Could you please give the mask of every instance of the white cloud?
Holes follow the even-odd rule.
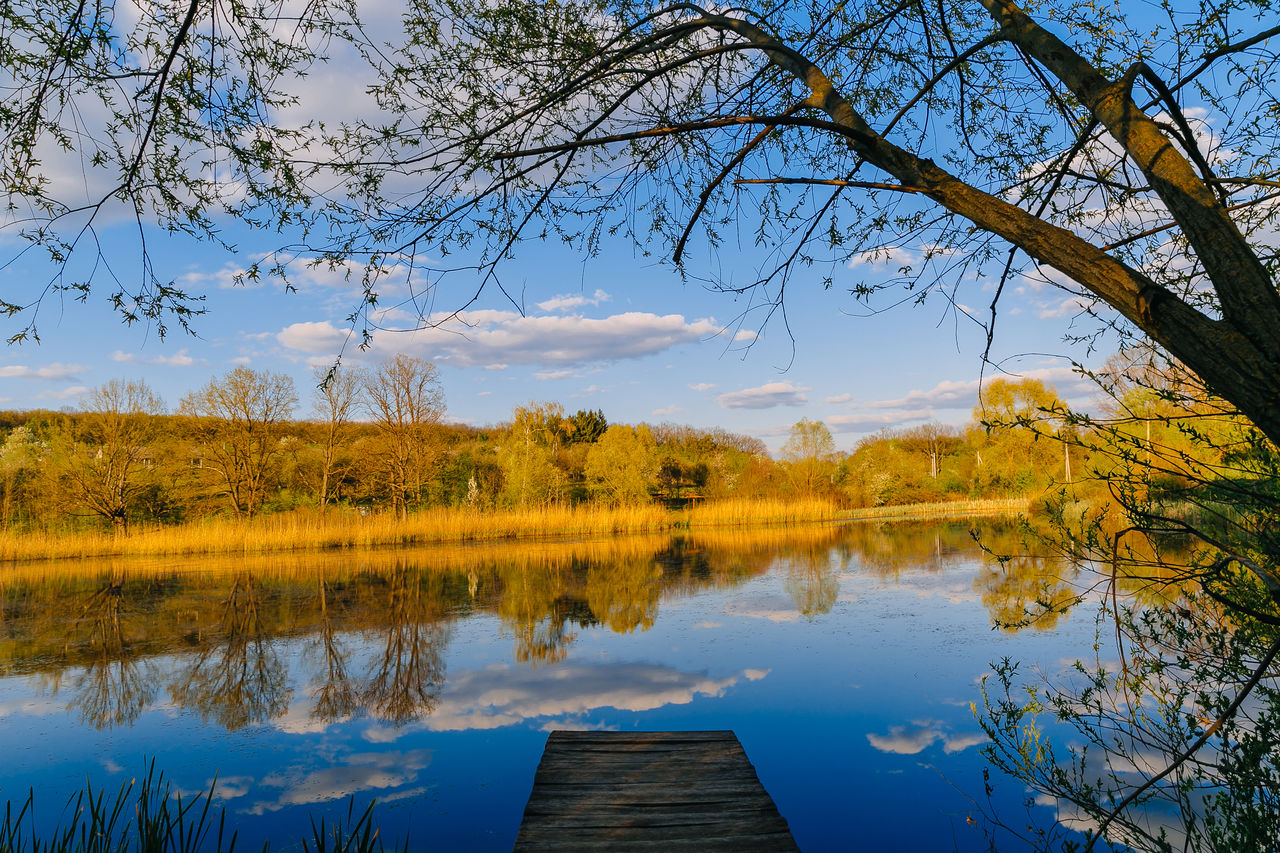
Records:
[[[586,305],[594,306],[611,300],[610,295],[602,290],[596,289],[592,296],[566,294],[558,295],[545,301],[536,303],[537,307],[544,311],[551,311],[562,312]]]
[[[410,352],[457,366],[486,366],[514,364],[575,365],[642,357],[721,334],[722,328],[709,319],[687,320],[679,314],[659,315],[632,311],[601,318],[586,318],[579,316],[524,316],[510,311],[480,310],[453,315],[428,318],[428,327],[389,336],[374,336],[373,353]],[[326,322],[293,324],[276,335],[283,346],[310,354],[334,354],[346,340],[347,333]]]
[[[76,378],[78,374],[87,368],[82,365],[55,362],[41,367],[32,367],[24,365],[10,365],[0,366],[0,378],[14,378],[48,380],[70,380]]]
[[[157,356],[149,358],[144,358],[135,353],[127,353],[121,350],[115,350],[111,355],[112,361],[131,364],[179,367],[192,366],[198,364],[208,364],[204,359],[198,360],[190,356],[187,349],[183,348],[171,356]]]
[[[712,389],[716,387],[716,383],[709,383],[703,382],[701,383],[690,383],[687,387],[695,391],[704,391]]]
[[[338,328],[328,321],[296,323],[286,327],[276,335],[277,341],[287,348],[311,354],[334,354],[340,351],[349,338],[350,331]]]
[[[867,267],[898,270],[903,267],[916,267],[924,257],[920,253],[901,247],[868,250],[854,255],[848,263],[848,268]]]
[[[53,390],[46,390],[36,395],[36,399],[43,400],[66,400],[75,398],[84,394],[90,390],[89,386],[83,385],[75,385],[63,389]]]
[[[573,371],[569,369],[560,369],[560,370],[537,372],[534,373],[534,378],[542,381],[553,380],[558,380],[568,378],[574,375]]]
[[[717,399],[722,408],[737,408],[762,409],[783,406],[800,406],[807,403],[807,396],[803,393],[811,389],[804,387],[798,387],[789,381],[767,383],[761,386],[721,394]]]
[[[680,406],[673,404],[666,407],[653,410],[651,414],[656,417],[667,417],[683,411]]]
[[[759,338],[759,334],[756,331],[742,329],[736,332],[732,339],[734,343],[753,342]]]
[[[910,422],[931,420],[934,415],[931,409],[918,409],[907,411],[883,411],[863,412],[847,415],[836,415],[828,417],[825,421],[831,430],[838,433],[851,432],[873,432],[883,428],[897,426]]]
[[[1056,303],[1043,303],[1038,313],[1039,319],[1053,319],[1080,315],[1090,310],[1097,304],[1098,300],[1074,295],[1070,295]]]
[[[832,396],[825,398],[825,402],[829,404],[840,404],[849,402],[853,399],[852,395],[848,393]]]
[[[864,404],[865,408],[876,410],[922,408],[970,408],[976,404],[979,380],[959,381],[944,380],[927,391],[913,390],[902,397],[894,399],[875,401]]]

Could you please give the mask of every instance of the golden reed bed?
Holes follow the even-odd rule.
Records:
[[[408,546],[556,538],[586,538],[680,531],[728,529],[864,518],[915,518],[1014,513],[1025,509],[1027,501],[979,501],[849,511],[825,501],[733,500],[706,503],[687,510],[671,511],[655,504],[616,508],[594,507],[552,507],[529,510],[485,511],[440,508],[421,511],[404,519],[388,514],[361,515],[354,512],[300,510],[247,520],[208,519],[177,526],[142,527],[119,536],[106,532],[0,534],[0,563],[111,557],[186,557],[212,555],[260,555],[300,551],[362,549],[388,545]]]

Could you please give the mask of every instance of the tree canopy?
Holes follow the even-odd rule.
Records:
[[[626,235],[714,286],[751,293],[751,305],[778,307],[797,270],[817,263],[828,281],[867,296],[884,283],[846,283],[834,274],[851,258],[913,245],[919,260],[902,263],[902,284],[917,292],[958,288],[977,275],[998,281],[989,317],[974,317],[993,329],[1001,289],[1017,276],[1038,276],[1078,294],[1083,309],[1157,342],[1274,438],[1280,437],[1280,298],[1275,287],[1277,33],[1265,3],[1221,0],[1184,11],[1058,0],[1024,10],[1010,0],[931,5],[898,0],[757,2],[729,9],[685,3],[406,0],[398,37],[380,37],[357,3],[224,2],[207,0],[152,4],[36,0],[0,10],[4,148],[0,173],[11,202],[5,228],[54,262],[53,278],[6,297],[2,308],[19,319],[10,337],[32,335],[41,298],[60,288],[79,296],[104,283],[124,318],[188,321],[200,302],[143,260],[136,281],[96,265],[95,218],[119,204],[141,221],[215,240],[230,219],[279,232],[285,252],[246,268],[246,278],[287,273],[288,260],[362,266],[365,306],[376,299],[378,277],[448,253],[500,288],[503,263],[522,239],[556,236],[593,252],[608,235]],[[356,58],[372,97],[336,115],[304,100],[303,79],[321,62]],[[698,261],[728,240],[759,244],[764,264],[747,280]],[[422,288],[434,287],[445,268],[417,269]],[[88,181],[64,178],[67,154]]]

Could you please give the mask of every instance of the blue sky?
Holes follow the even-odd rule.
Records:
[[[985,318],[994,282],[968,280],[957,291],[958,310],[940,297],[890,309],[905,293],[887,290],[876,314],[847,291],[860,281],[879,281],[918,256],[867,259],[834,271],[833,287],[823,289],[824,269],[800,270],[788,286],[785,323],[725,294],[711,292],[624,243],[608,244],[590,261],[559,245],[524,244],[502,274],[518,306],[492,288],[461,318],[429,331],[376,334],[369,352],[358,350],[345,317],[359,304],[359,287],[339,271],[295,269],[296,293],[268,280],[250,287],[233,285],[234,274],[289,240],[278,235],[251,234],[225,223],[236,253],[168,234],[146,234],[157,276],[204,295],[207,313],[194,319],[194,336],[174,326],[163,340],[147,325],[123,326],[108,304],[109,279],[137,280],[137,227],[105,211],[98,235],[112,269],[95,272],[102,285],[82,304],[47,296],[39,312],[39,341],[0,348],[0,407],[13,409],[74,407],[86,390],[115,378],[144,378],[175,410],[183,395],[238,365],[290,374],[300,393],[299,418],[309,414],[316,365],[373,363],[399,350],[431,360],[440,368],[451,420],[490,425],[508,419],[514,406],[531,401],[558,401],[569,411],[600,408],[611,422],[676,422],[748,433],[780,448],[790,426],[802,418],[824,420],[844,450],[870,431],[931,421],[953,424],[968,422],[977,398],[985,333],[963,310]],[[1003,294],[993,358],[1007,373],[1042,378],[1073,403],[1087,404],[1092,392],[1071,370],[1063,334],[1094,325],[1069,293],[1021,278]],[[279,116],[283,123],[317,115],[332,120],[363,108],[365,81],[348,58],[338,57],[298,83],[306,117]],[[445,280],[425,304],[393,276],[379,288],[385,325],[405,327],[416,313],[447,313],[466,303],[475,283],[459,277]],[[48,152],[45,173],[69,196],[95,197],[107,184],[70,153]],[[51,274],[24,256],[0,268],[0,288],[9,302],[34,298]],[[707,262],[740,281],[755,268],[750,253],[727,247]],[[394,0],[366,0],[361,8],[389,7],[371,20],[395,23]],[[0,232],[0,256],[11,261],[14,236]],[[6,339],[22,325],[11,318],[3,322]],[[86,254],[71,273],[84,273],[93,259]],[[1001,374],[988,365],[987,379]]]
[[[820,270],[801,274],[789,285],[786,322],[747,311],[733,297],[682,281],[671,269],[618,244],[587,261],[565,247],[527,243],[503,276],[523,310],[493,289],[456,322],[422,332],[377,332],[370,351],[361,352],[345,318],[359,302],[358,287],[339,272],[300,270],[295,293],[270,280],[253,287],[235,286],[232,275],[269,246],[269,238],[247,235],[237,256],[200,243],[171,238],[152,242],[156,271],[206,295],[205,314],[194,319],[194,336],[173,327],[162,341],[149,325],[124,326],[107,304],[105,288],[82,303],[47,299],[39,315],[40,343],[13,344],[0,352],[0,406],[11,409],[74,407],[85,390],[117,377],[145,379],[175,409],[183,394],[238,365],[292,375],[300,394],[299,417],[308,414],[316,366],[328,366],[340,353],[347,364],[372,364],[396,351],[431,359],[440,368],[451,420],[490,425],[508,418],[514,406],[533,400],[561,402],[568,411],[601,408],[611,422],[676,422],[748,433],[777,448],[800,417],[826,421],[842,449],[870,431],[925,422],[964,423],[977,401],[984,336],[979,326],[940,297],[873,314],[840,286],[881,276],[899,264],[877,261],[838,271],[832,289],[823,290]],[[1023,282],[1003,297],[994,355],[1010,373],[1042,378],[1075,402],[1086,402],[1090,391],[1071,371],[1063,338],[1079,309],[1064,292]],[[410,310],[402,281],[380,288],[386,323],[404,323]],[[446,278],[428,310],[447,311],[463,303],[471,282]],[[957,300],[982,316],[991,297],[991,282],[963,284]],[[0,274],[0,285],[11,293],[40,271],[13,266]],[[107,238],[127,227],[115,224],[103,232]],[[886,291],[885,305],[902,293]],[[986,377],[1001,375],[988,365]]]

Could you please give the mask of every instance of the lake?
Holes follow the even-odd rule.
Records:
[[[20,803],[34,786],[40,823],[54,825],[69,794],[89,783],[110,790],[144,774],[149,760],[183,793],[214,789],[246,848],[298,849],[313,816],[334,817],[376,798],[375,818],[383,833],[422,850],[511,850],[547,732],[556,729],[615,730],[733,729],[803,850],[985,850],[982,735],[971,708],[990,662],[1008,656],[1052,673],[1095,653],[1095,623],[1089,609],[1017,631],[993,629],[993,619],[1015,622],[1024,603],[1065,571],[1052,558],[1024,557],[1002,566],[974,542],[972,526],[995,551],[1026,551],[1011,529],[989,522],[862,524],[576,542],[515,543],[215,560],[104,561],[0,568],[0,798]],[[1017,821],[1054,819],[1052,806],[1025,803],[1026,790],[993,777],[995,809]]]

